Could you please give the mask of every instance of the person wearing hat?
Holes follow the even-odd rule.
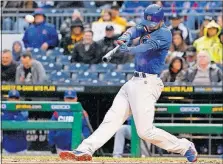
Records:
[[[23,42],[25,46],[25,48],[31,49],[36,48],[40,48],[45,51],[49,49],[51,49],[57,46],[58,44],[58,35],[56,29],[53,25],[46,22],[46,16],[42,9],[38,9],[33,13],[34,19],[34,23],[26,30],[24,35],[23,38]]]
[[[83,18],[79,10],[75,9],[74,10],[72,14],[71,18],[68,18],[63,21],[60,27],[60,33],[62,37],[63,38],[67,36],[67,34],[70,34],[71,29],[70,29],[72,22],[79,19],[80,20],[83,22]]]
[[[195,66],[196,64],[196,48],[192,46],[188,46],[184,55],[183,56],[184,60],[185,59],[187,67],[186,65],[186,68],[190,68]]]
[[[175,13],[170,17],[171,21],[171,24],[168,28],[170,29],[172,34],[176,31],[181,31],[182,33],[183,38],[188,46],[192,41],[192,37],[190,32],[188,28],[183,24],[182,20],[182,16],[176,13]]]
[[[69,32],[65,37],[61,39],[60,47],[63,47],[64,49],[64,53],[67,54],[72,54],[74,48],[77,43],[83,40],[83,36],[84,26],[82,21],[79,18],[71,22],[70,30],[70,34]]]
[[[204,18],[203,22],[200,28],[199,37],[202,37],[204,34],[204,29],[207,25],[209,23],[213,20],[213,17],[208,15],[207,14]]]
[[[120,35],[115,35],[114,31],[114,27],[111,25],[107,25],[105,29],[105,37],[102,39],[98,41],[99,46],[100,44],[101,53],[101,57],[102,57],[110,51],[116,47],[116,41],[119,36]],[[129,55],[121,55],[120,52],[116,52],[116,53],[113,57],[110,62],[112,63],[121,64],[125,63],[130,57]]]
[[[222,63],[222,53],[217,51],[216,52],[216,47],[220,47],[220,40],[218,36],[219,35],[221,31],[221,27],[213,20],[209,23],[208,23],[204,30],[204,36],[194,41],[193,45],[196,49],[197,52],[204,50],[208,51],[209,55],[210,53],[211,61],[217,63]]]
[[[8,154],[15,153],[24,154],[27,150],[27,144],[26,135],[26,131],[20,130],[12,131],[8,131],[4,130],[3,133],[3,137],[2,144],[3,152]],[[1,119],[4,121],[27,121],[28,119],[28,111],[2,111],[1,115]],[[16,90],[11,90],[8,92],[8,96],[7,101],[13,102],[14,101],[20,101],[20,93]]]
[[[71,130],[50,130],[48,137],[48,143],[51,148],[56,147],[57,153],[58,153],[64,150],[71,150],[71,136],[72,134]],[[73,112],[69,112],[65,111],[63,112],[57,112],[55,111],[52,116],[51,120],[61,122],[73,122]],[[84,138],[88,137],[93,130],[90,124],[87,112],[84,110],[83,109],[82,126],[82,137]],[[64,102],[70,103],[68,102],[77,102],[78,100],[77,94],[75,90],[66,90],[64,93]]]
[[[42,64],[38,61],[32,58],[32,56],[31,52],[27,51],[26,51],[22,54],[21,58],[21,62],[19,66],[17,67],[16,72],[16,83],[23,84],[39,84],[43,83],[46,79],[46,73],[44,68]]]

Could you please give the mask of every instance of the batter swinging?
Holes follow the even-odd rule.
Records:
[[[179,139],[176,137],[161,129],[157,128],[153,125],[154,115],[155,111],[154,106],[160,95],[164,86],[161,80],[158,76],[163,68],[166,55],[172,41],[172,37],[171,33],[163,23],[164,15],[163,9],[159,6],[154,4],[147,7],[144,12],[144,19],[142,23],[127,30],[118,40],[118,42],[121,46],[119,51],[126,52],[130,52],[135,54],[135,70],[134,75],[131,80],[124,84],[116,96],[111,107],[108,111],[103,121],[96,131],[88,138],[83,141],[76,150],[61,152],[59,156],[63,159],[82,161],[88,161],[92,159],[93,153],[107,142],[115,133],[131,114],[133,116],[137,130],[137,132],[140,138],[170,152],[179,153],[187,158],[188,161],[193,162],[197,160],[197,152],[194,146],[194,144],[186,139]],[[141,36],[139,45],[132,47],[127,46],[130,40],[137,38]]]

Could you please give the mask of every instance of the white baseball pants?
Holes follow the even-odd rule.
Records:
[[[164,86],[160,78],[157,77],[157,75],[146,74],[147,76],[146,78],[138,77],[134,77],[122,86],[122,87],[116,96],[111,107],[106,114],[103,121],[95,132],[81,143],[77,149],[78,150],[92,155],[95,151],[106,143],[116,132],[132,113],[136,126],[137,132],[140,138],[170,152],[179,153],[183,156],[189,148],[191,142],[186,139],[180,139],[161,129],[155,127],[153,124],[155,110],[154,106],[160,95]]]

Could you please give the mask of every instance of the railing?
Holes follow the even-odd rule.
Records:
[[[73,118],[74,116],[73,122],[68,122],[46,121],[2,121],[2,129],[5,130],[37,130],[35,129],[41,130],[62,129],[71,129],[72,133],[72,137],[71,148],[74,149],[79,145],[81,141],[82,127],[82,109],[83,111],[82,105],[78,102],[44,102],[36,101],[28,102],[22,101],[14,102],[2,101],[1,108],[2,110],[9,111],[44,111],[42,112],[51,111],[67,111],[74,112]]]
[[[196,114],[209,115],[214,114],[223,115],[223,109],[222,104],[157,104],[156,107],[157,113],[164,114],[182,114],[180,115],[189,114]],[[217,124],[209,123],[202,124],[194,123],[155,123],[154,125],[158,128],[160,128],[167,131],[171,133],[180,134],[178,133],[189,134],[211,134],[222,135],[223,133],[223,127],[222,123]],[[134,157],[139,157],[140,155],[140,140],[137,134],[136,129],[134,122],[133,120],[132,122],[132,128],[131,149],[131,155]],[[210,136],[203,136],[203,138],[205,138],[209,139],[209,155],[211,155],[210,153],[212,148],[211,141],[212,138]]]
[[[2,22],[3,20],[2,28],[2,32],[5,33],[23,33],[24,31],[25,30],[20,27],[22,21],[27,14],[23,13],[3,13],[2,16]],[[70,18],[71,18],[72,13],[66,13],[68,12],[64,13],[46,13],[46,16],[47,22],[54,24],[57,30],[59,31],[61,24],[65,19]],[[88,13],[83,13],[83,18],[85,23],[93,23],[91,22],[97,21],[100,16],[100,13],[96,12],[86,12]],[[206,15],[217,16],[220,14],[218,13],[187,13],[186,16],[193,16],[197,18],[199,17],[198,24],[198,28],[200,27],[202,18],[203,17]],[[134,20],[137,18],[142,18],[142,13],[133,13],[135,14],[122,13],[121,15],[127,19],[128,20]],[[167,22],[167,25],[170,20],[171,13],[165,13],[165,22]]]
[[[80,144],[81,140],[81,129],[82,107],[80,103],[56,102],[45,102],[37,101],[27,102],[23,101],[13,102],[3,101],[1,107],[2,110],[9,111],[25,111],[23,110],[32,111],[70,111],[74,112],[74,122],[41,121],[2,121],[2,130],[19,130],[23,129],[25,130],[42,129],[40,130],[49,129],[72,129],[72,149],[74,149]],[[156,110],[157,114],[200,114],[207,115],[214,114],[223,115],[223,111],[222,104],[156,104]],[[170,123],[155,123],[156,127],[163,129],[171,133],[175,133],[200,134],[210,134],[223,135],[223,129],[222,124],[204,124],[192,123],[188,124]],[[132,126],[132,130],[131,153],[132,157],[139,157],[140,153],[139,139],[136,132],[136,129],[133,122]],[[210,142],[209,149],[210,147],[209,153],[211,150],[211,142]],[[210,136],[207,136],[208,139],[211,140]]]

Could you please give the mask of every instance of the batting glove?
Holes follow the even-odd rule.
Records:
[[[126,33],[124,34],[118,38],[117,42],[120,43],[118,42],[123,42],[127,44],[130,42],[130,34]]]
[[[121,45],[119,50],[121,51],[119,52],[129,52],[130,51],[128,46],[126,45],[128,44],[123,44]]]

